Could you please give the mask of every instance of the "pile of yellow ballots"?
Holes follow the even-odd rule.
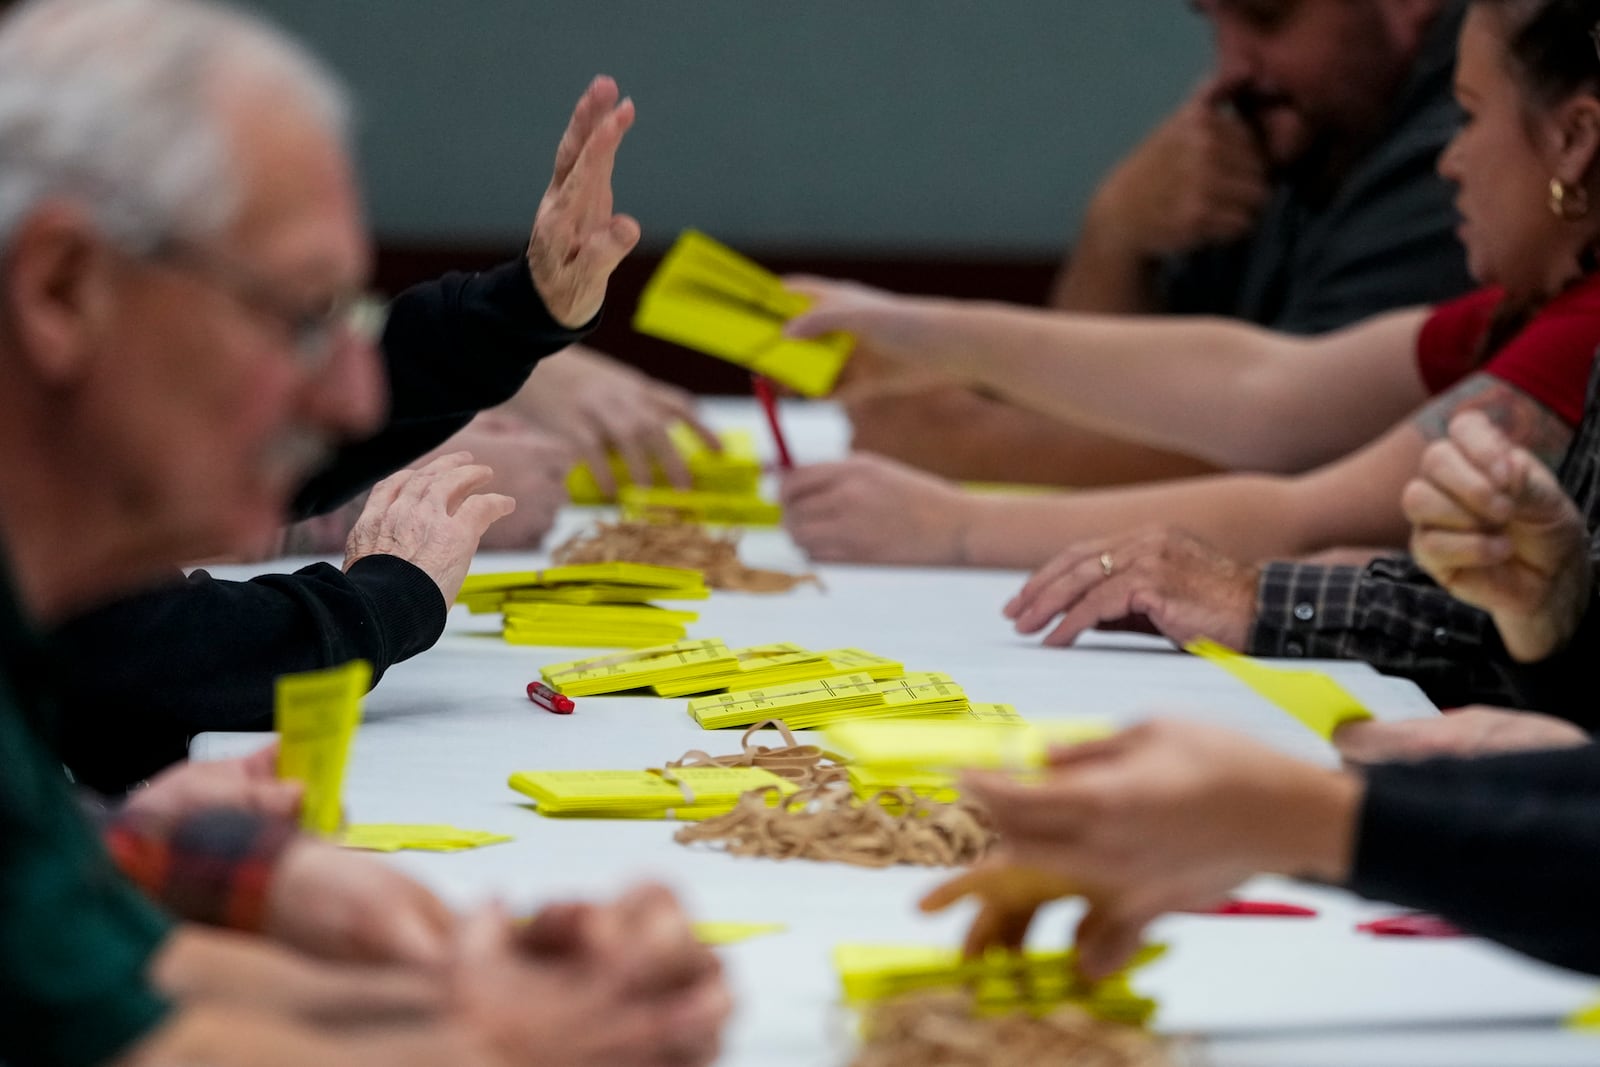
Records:
[[[847,334],[805,341],[784,338],[784,324],[808,309],[811,299],[785,288],[776,276],[701,233],[689,229],[681,235],[642,294],[634,322],[635,330],[740,365],[813,398],[830,393],[854,345]]]
[[[685,424],[679,423],[669,429],[669,440],[689,471],[692,489],[679,490],[670,486],[663,471],[656,466],[650,485],[637,485],[620,455],[612,453],[608,462],[618,490],[624,518],[648,520],[664,512],[701,522],[746,525],[775,525],[781,522],[781,508],[759,496],[761,465],[751,433],[740,429],[719,434],[720,451],[714,450]],[[568,494],[573,504],[594,505],[612,502],[600,489],[588,464],[580,463],[573,468],[567,479]]]
[[[782,509],[778,504],[765,500],[757,494],[735,494],[656,487],[646,488],[628,487],[621,490],[620,501],[622,518],[634,521],[658,521],[664,516],[678,521],[687,520],[707,525],[776,526],[782,523]]]
[[[663,609],[649,601],[706,599],[710,593],[699,571],[631,563],[602,563],[557,567],[539,571],[468,575],[458,600],[475,613],[503,612],[505,641],[512,644],[639,648],[682,639],[698,613]]]
[[[675,697],[728,690],[742,690],[782,682],[793,682],[865,672],[882,681],[904,675],[904,665],[859,649],[838,649],[815,653],[790,643],[731,650],[719,639],[690,640],[618,654],[593,657],[547,666],[541,672],[544,682],[569,696],[615,694],[650,688],[657,696]]]
[[[999,713],[974,715],[966,721],[915,721],[901,720],[842,722],[824,729],[822,742],[829,753],[847,765],[852,788],[858,796],[869,798],[887,790],[906,789],[939,802],[958,800],[957,773],[967,769],[1032,770],[1043,767],[1049,748],[1103,738],[1115,731],[1109,723],[1093,719],[1029,722],[1005,705],[992,705]]]
[[[847,719],[904,717],[969,717],[972,709],[964,691],[945,673],[910,673],[889,681],[876,681],[869,673],[859,672],[819,680],[697,698],[689,702],[689,714],[706,730],[747,726],[769,719],[781,719],[792,729],[813,729]]]
[[[859,649],[845,648],[813,652],[790,642],[732,650],[735,666],[716,673],[669,679],[652,684],[653,692],[662,697],[682,697],[727,691],[734,692],[858,673],[868,673],[874,680],[885,681],[904,676],[904,664]]]
[[[509,780],[510,787],[536,801],[540,815],[557,818],[592,818],[646,820],[670,819],[689,821],[711,818],[731,811],[745,792],[773,786],[781,796],[796,792],[795,784],[757,767],[687,767],[665,772],[658,770],[627,771],[621,770],[517,772]]]
[[[1141,948],[1126,968],[1107,978],[1090,984],[1077,978],[1074,951],[1011,953],[995,952],[975,960],[964,960],[957,950],[911,945],[842,944],[834,949],[834,962],[847,1004],[860,1006],[920,991],[970,989],[980,1008],[998,1010],[1025,1008],[1043,1010],[1072,1003],[1101,1019],[1133,1025],[1144,1025],[1155,1013],[1156,1003],[1135,993],[1130,984],[1131,973],[1164,955],[1165,945],[1148,945]]]

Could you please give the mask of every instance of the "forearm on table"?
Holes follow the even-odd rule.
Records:
[[[1336,542],[1341,530],[1334,530],[1335,541],[1322,542],[1292,509],[1296,493],[1293,480],[1269,475],[1222,475],[1099,491],[1030,496],[996,494],[971,494],[964,534],[965,564],[980,566],[1032,568],[1041,565],[1071,542],[1097,536],[1116,536],[1157,525],[1177,528],[1193,534],[1240,562],[1298,556]]]
[[[331,964],[314,961],[256,937],[192,927],[180,928],[151,965],[151,982],[165,995],[179,1003],[211,1003],[251,1008],[326,1026],[361,1025],[428,1019],[443,1012],[447,1000],[441,979],[420,970]]]
[[[1089,427],[1232,466],[1244,459],[1227,443],[1245,426],[1269,416],[1289,427],[1262,393],[1280,388],[1276,379],[1252,373],[1264,364],[1291,357],[1306,342],[1220,319],[1090,316],[959,301],[924,299],[909,302],[900,328],[873,335],[874,347],[894,357],[983,383],[1036,410]]]

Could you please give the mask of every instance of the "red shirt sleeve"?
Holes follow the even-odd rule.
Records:
[[[1439,395],[1473,372],[1479,341],[1487,331],[1501,296],[1499,289],[1482,289],[1437,306],[1423,325],[1417,344],[1418,370],[1430,395]]]
[[[1425,325],[1418,341],[1419,370],[1431,393],[1441,393],[1475,371],[1488,373],[1518,388],[1574,427],[1581,421],[1591,369],[1600,345],[1600,277],[1590,277],[1552,300],[1481,368],[1473,366],[1480,339],[1487,330],[1500,297],[1498,291],[1486,290],[1439,307]]]

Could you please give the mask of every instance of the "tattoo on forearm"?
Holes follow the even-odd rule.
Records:
[[[1414,423],[1429,442],[1446,436],[1449,423],[1457,414],[1469,411],[1481,411],[1515,443],[1526,449],[1552,470],[1558,468],[1573,439],[1573,428],[1548,408],[1518,388],[1490,375],[1475,374],[1426,405],[1414,418]]]

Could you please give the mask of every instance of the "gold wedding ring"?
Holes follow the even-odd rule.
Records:
[[[1104,576],[1108,578],[1113,575],[1114,563],[1112,555],[1110,551],[1105,551],[1100,554],[1099,559],[1100,567]]]

